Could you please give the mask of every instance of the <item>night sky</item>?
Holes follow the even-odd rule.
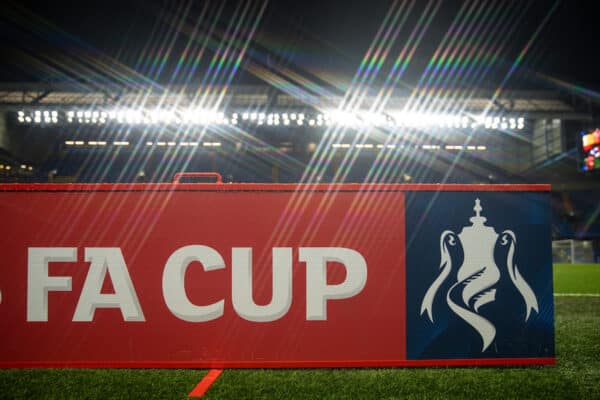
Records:
[[[341,90],[354,79],[374,87],[392,86],[401,90],[417,87],[463,87],[541,89],[563,88],[577,89],[571,84],[594,90],[600,90],[597,17],[593,1],[492,1],[488,2],[368,1],[252,1],[240,2],[208,1],[105,1],[100,2],[24,1],[3,1],[0,13],[0,82],[91,83],[112,83],[123,86],[181,84],[265,84],[277,87],[291,82],[308,90]]]

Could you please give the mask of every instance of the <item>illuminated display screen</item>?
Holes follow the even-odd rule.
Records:
[[[592,131],[581,131],[581,147],[583,151],[583,162],[581,167],[583,171],[600,170],[600,130],[598,128]]]

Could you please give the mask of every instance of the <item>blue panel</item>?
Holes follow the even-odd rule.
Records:
[[[413,192],[407,194],[406,228],[407,252],[406,262],[407,296],[407,358],[412,359],[530,357],[554,357],[554,337],[550,206],[547,192]],[[480,217],[487,220],[475,219],[476,198],[480,200]],[[429,309],[423,302],[428,291],[432,301]],[[440,268],[443,259],[448,261],[446,268]],[[439,277],[442,271],[448,271],[447,278]],[[444,231],[453,231],[446,234],[444,241],[440,243]],[[503,231],[511,231],[516,240],[512,240],[511,235]],[[437,280],[442,283],[436,286],[432,284]]]

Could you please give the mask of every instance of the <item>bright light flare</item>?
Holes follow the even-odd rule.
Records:
[[[108,123],[135,125],[154,125],[219,126],[245,124],[243,125],[299,127],[307,126],[313,128],[328,126],[352,128],[383,128],[388,129],[403,128],[426,129],[481,129],[504,130],[525,130],[525,121],[523,117],[495,115],[474,115],[443,113],[416,112],[393,110],[385,112],[377,112],[360,110],[348,111],[337,109],[326,110],[322,113],[294,112],[274,112],[268,113],[252,111],[232,112],[194,107],[187,108],[124,108],[102,109],[71,109],[64,111],[46,109],[40,110],[21,110],[16,112],[16,118],[19,124],[30,124],[51,125],[60,123],[102,125]]]

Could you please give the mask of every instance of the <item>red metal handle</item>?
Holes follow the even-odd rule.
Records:
[[[213,172],[179,172],[174,175],[173,183],[180,183],[181,178],[192,177],[215,178],[215,184],[223,184],[222,177],[219,173]]]

